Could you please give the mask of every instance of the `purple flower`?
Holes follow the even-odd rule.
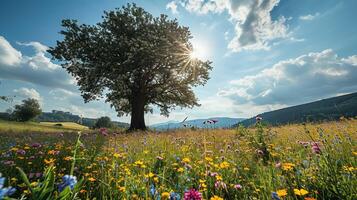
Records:
[[[7,161],[3,161],[3,164],[11,166],[14,166],[15,164],[15,162],[11,160],[5,160]]]
[[[28,176],[29,179],[32,179],[35,175],[35,173],[29,173]]]
[[[201,200],[202,198],[202,194],[194,189],[190,189],[190,190],[185,192],[184,195],[184,200]]]
[[[22,149],[19,149],[15,152],[19,155],[25,155],[26,153],[26,151]]]
[[[39,143],[33,143],[31,146],[34,148],[40,148],[42,145]]]
[[[40,178],[42,175],[42,173],[40,172],[36,172],[38,173],[35,173],[36,178]]]

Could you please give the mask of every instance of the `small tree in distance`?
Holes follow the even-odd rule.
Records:
[[[48,51],[54,58],[61,62],[62,67],[75,77],[82,93],[82,96],[86,102],[104,97],[116,110],[119,116],[126,114],[131,115],[131,121],[129,130],[146,130],[144,112],[152,112],[153,105],[159,108],[162,115],[168,116],[170,110],[176,107],[191,107],[199,105],[192,88],[206,83],[209,78],[209,72],[212,68],[210,61],[202,61],[191,56],[192,46],[190,41],[192,37],[188,27],[180,26],[176,20],[171,20],[165,15],[154,17],[143,9],[133,4],[128,5],[114,11],[104,12],[103,21],[93,25],[79,24],[74,20],[63,20],[62,25],[64,29],[60,32],[64,37],[63,41],[57,41],[57,45]]]
[[[30,98],[23,100],[23,104],[19,105],[15,105],[15,108],[12,114],[15,119],[15,120],[23,122],[29,121],[42,113],[38,100]]]
[[[95,128],[109,128],[113,127],[113,123],[112,123],[110,118],[106,116],[102,117],[100,117],[96,122],[95,124]]]

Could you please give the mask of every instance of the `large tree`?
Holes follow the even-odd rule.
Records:
[[[171,20],[165,15],[154,17],[143,9],[133,4],[128,5],[114,11],[104,12],[103,21],[94,25],[78,24],[77,20],[62,20],[63,29],[60,33],[65,37],[62,41],[57,41],[57,45],[48,51],[53,57],[61,62],[63,67],[75,77],[86,102],[104,97],[116,110],[119,116],[130,113],[131,119],[130,130],[138,129],[145,130],[144,112],[152,111],[151,105],[159,107],[162,115],[168,116],[170,110],[175,107],[191,107],[199,105],[191,87],[205,84],[209,78],[209,72],[212,68],[210,61],[202,61],[191,56],[192,48],[190,41],[192,37],[188,27],[180,26],[176,20]]]

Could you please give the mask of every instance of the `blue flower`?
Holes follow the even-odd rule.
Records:
[[[170,195],[170,200],[180,200],[181,198],[180,199],[180,194],[173,192],[171,192]]]
[[[72,191],[77,182],[77,178],[74,176],[70,175],[66,175],[62,177],[62,181],[63,181],[58,187],[60,192],[64,190],[68,185]]]
[[[281,200],[276,192],[272,192],[272,194],[271,195],[273,200]]]
[[[3,176],[2,178],[0,173],[0,199],[0,200],[7,196],[9,196],[13,194],[14,192],[15,194],[16,189],[11,187],[5,187],[5,188],[3,187],[5,182],[5,178]]]
[[[155,186],[152,184],[150,186],[150,194],[153,196],[155,196],[156,192]]]

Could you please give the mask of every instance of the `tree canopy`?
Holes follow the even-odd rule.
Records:
[[[209,78],[209,72],[212,68],[210,61],[203,61],[191,57],[192,47],[190,41],[192,37],[188,27],[180,26],[176,20],[171,20],[165,15],[154,17],[143,9],[133,4],[129,4],[113,11],[104,12],[103,21],[93,25],[80,24],[75,20],[62,20],[63,29],[60,33],[65,37],[62,41],[57,41],[57,45],[48,51],[53,57],[61,62],[62,67],[75,77],[85,102],[101,98],[105,98],[117,112],[119,117],[125,114],[131,114],[131,124],[130,129],[145,129],[144,113],[151,111],[153,105],[158,107],[163,115],[167,116],[172,108],[179,107],[191,107],[199,105],[192,89],[193,87],[205,84]]]
[[[113,123],[112,123],[110,118],[106,116],[102,117],[101,117],[96,121],[95,126],[97,128],[109,128],[113,127]]]
[[[23,122],[28,121],[32,119],[41,114],[42,111],[39,104],[37,100],[35,99],[27,98],[29,99],[22,100],[23,104],[17,105],[15,105],[15,108],[12,114],[17,121],[21,121]]]

